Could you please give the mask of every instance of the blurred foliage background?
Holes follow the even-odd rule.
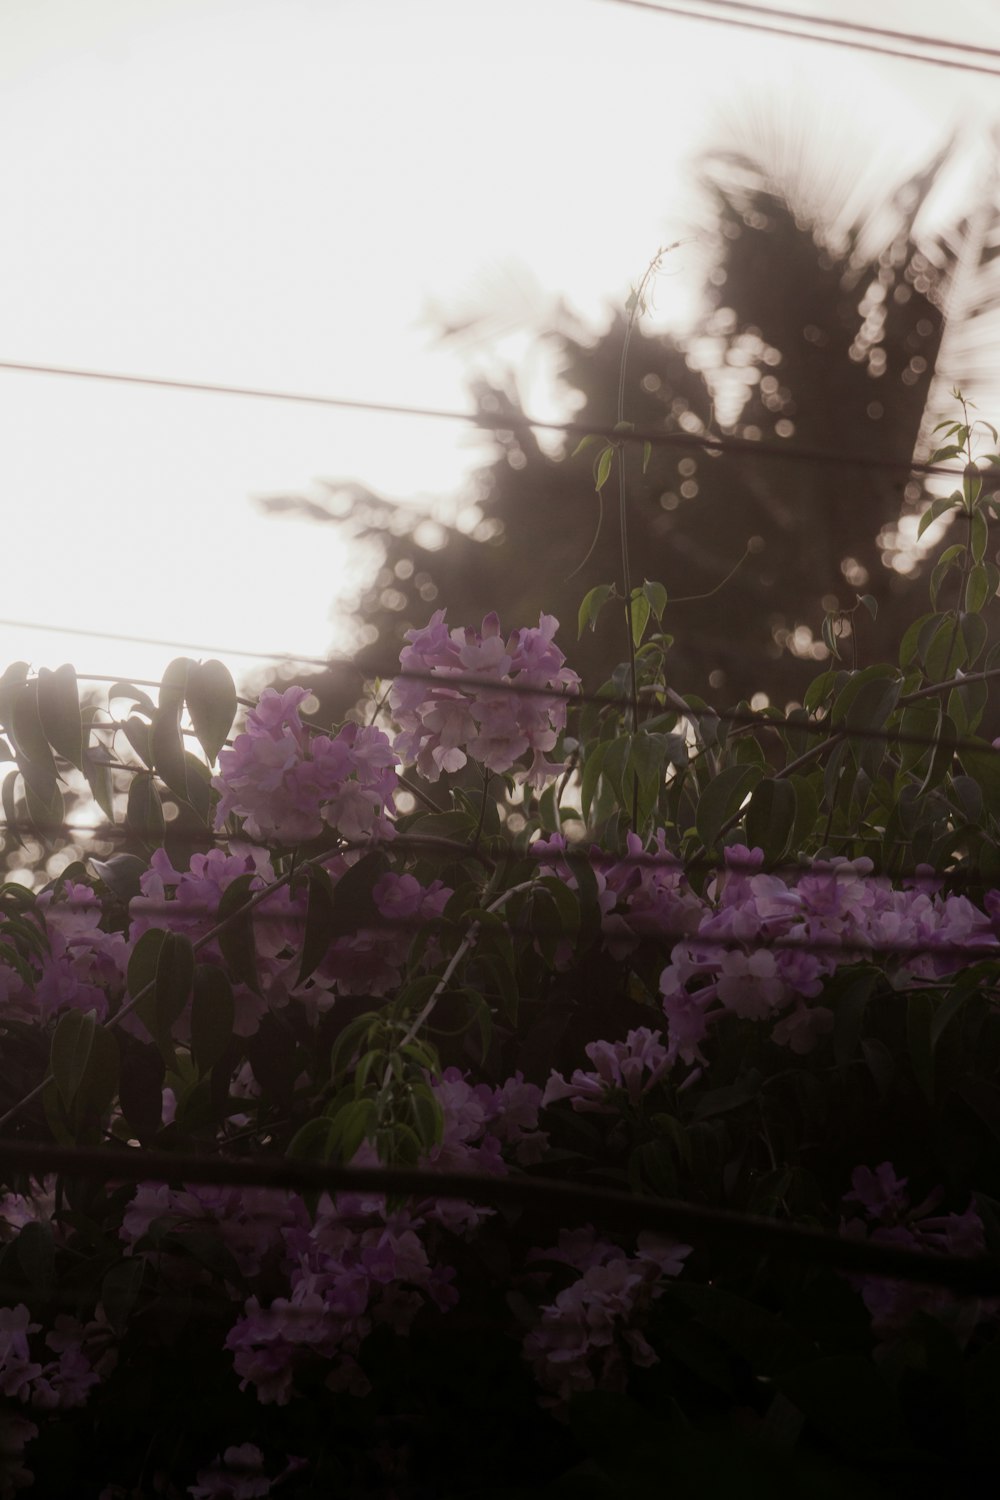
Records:
[[[898,461],[927,455],[932,422],[952,410],[955,383],[973,400],[1000,390],[1000,202],[995,174],[976,183],[941,226],[925,230],[928,206],[961,164],[962,146],[953,140],[918,171],[876,195],[859,190],[859,165],[846,159],[819,173],[804,134],[790,138],[774,125],[700,161],[703,209],[694,233],[705,248],[702,308],[695,326],[682,335],[636,326],[629,349],[623,415],[639,427],[761,440],[761,454],[716,454],[655,447],[645,475],[639,447],[630,454],[628,524],[633,577],[662,580],[671,594],[666,627],[675,635],[673,685],[724,706],[762,693],[780,706],[797,700],[827,654],[819,636],[824,611],[854,605],[858,592],[873,594],[880,608],[857,640],[859,665],[894,655],[905,624],[928,606],[914,524],[929,491],[903,469],[874,470],[849,464],[850,457]],[[273,495],[265,506],[348,529],[375,548],[375,574],[357,597],[362,645],[355,659],[367,674],[392,667],[404,631],[445,605],[451,623],[475,622],[496,608],[505,627],[535,622],[541,609],[560,618],[562,647],[594,688],[625,655],[624,635],[606,620],[576,646],[576,609],[586,589],[621,575],[617,499],[609,482],[597,544],[581,569],[599,520],[589,452],[572,459],[575,438],[558,446],[514,427],[496,432],[493,458],[474,477],[459,519],[446,524],[352,482],[328,482],[324,499]],[[626,319],[623,309],[596,335],[565,314],[539,338],[554,352],[565,406],[579,423],[613,424]],[[491,419],[524,414],[515,378],[474,382],[476,409]],[[310,679],[327,716],[343,714],[356,681],[340,669]],[[457,349],[491,328],[491,309],[439,333]],[[844,462],[791,459],[796,450],[821,450]],[[784,447],[780,458],[765,455],[769,443]]]

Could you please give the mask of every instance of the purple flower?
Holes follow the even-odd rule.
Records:
[[[396,757],[385,735],[376,728],[347,724],[333,737],[307,731],[300,718],[299,705],[308,695],[305,689],[293,686],[280,695],[273,689],[266,689],[232,748],[219,752],[219,772],[211,782],[220,795],[215,827],[220,828],[232,813],[243,818],[250,838],[280,844],[299,844],[319,835],[325,823],[350,841],[391,837],[392,827],[387,815],[394,811],[393,798],[396,786]]]
[[[414,763],[426,779],[437,782],[442,772],[457,772],[471,757],[498,774],[512,769],[529,751],[533,758],[530,768],[517,771],[520,780],[538,788],[564,768],[546,759],[566,723],[566,695],[579,687],[578,675],[564,666],[564,655],[553,643],[558,621],[542,614],[537,628],[515,631],[504,641],[496,614],[487,615],[479,632],[467,627],[447,630],[444,610],[435,612],[426,628],[406,632],[407,645],[399,657],[404,672],[415,675],[397,677],[390,693],[390,708],[400,728],[393,747],[406,762]],[[550,687],[560,690],[553,698],[503,689],[520,687]],[[449,684],[449,677],[481,676],[484,685]]]

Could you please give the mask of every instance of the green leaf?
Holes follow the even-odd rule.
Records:
[[[642,587],[642,591],[650,606],[651,611],[658,620],[661,616],[668,603],[668,594],[664,584],[655,581],[645,580]]]
[[[988,541],[988,524],[984,512],[980,509],[976,509],[972,514],[970,526],[970,547],[974,562],[978,563],[982,561],[985,555]]]
[[[90,863],[100,879],[112,894],[121,904],[126,905],[136,896],[140,894],[141,886],[141,878],[147,868],[146,862],[134,855],[126,854],[113,855],[108,861],[101,861],[91,858]]]
[[[388,868],[388,857],[380,850],[374,850],[346,870],[333,887],[333,909],[329,919],[329,934],[331,942],[336,937],[354,934],[365,924],[380,923],[382,919],[373,899],[372,892],[375,885]]]
[[[56,766],[42,724],[39,710],[37,682],[27,682],[12,698],[10,734],[26,784],[33,782],[38,795],[45,796],[56,779]]]
[[[589,818],[591,807],[606,756],[613,741],[602,740],[592,747],[586,757],[581,783],[581,809],[585,820]]]
[[[24,782],[26,811],[35,830],[44,838],[59,830],[64,820],[64,808],[62,795],[55,781],[40,791],[37,782],[33,781],[27,773],[27,768],[22,767]]]
[[[137,755],[149,769],[153,769],[152,726],[144,720],[132,715],[123,723],[122,728],[131,747]]]
[[[634,589],[630,602],[629,611],[630,626],[634,646],[641,644],[650,615],[650,605],[644,593],[638,589]]]
[[[293,1136],[285,1153],[290,1159],[325,1163],[329,1161],[333,1143],[333,1121],[325,1117],[321,1117],[306,1122]]]
[[[164,674],[159,691],[159,706],[153,718],[151,740],[154,769],[163,782],[178,796],[187,802],[188,796],[187,774],[180,722],[189,674],[196,665],[191,659],[182,657],[170,662]]]
[[[935,520],[947,511],[954,508],[957,503],[953,494],[947,497],[937,497],[923,513],[918,526],[917,536],[918,540]]]
[[[212,659],[205,662],[192,664],[188,673],[186,692],[187,706],[195,733],[210,763],[214,764],[232,726],[237,710],[237,696],[234,681],[228,669],[218,660]]]
[[[873,971],[868,971],[844,984],[835,986],[827,1002],[832,1008],[834,1016],[833,1043],[835,1061],[843,1067],[853,1059],[859,1044],[865,1012],[878,975]]]
[[[78,769],[83,771],[84,737],[76,674],[72,665],[64,664],[54,671],[44,668],[39,668],[37,689],[39,717],[48,742],[56,752]]]
[[[335,1080],[342,1076],[353,1064],[355,1053],[364,1050],[364,1045],[372,1030],[381,1019],[377,1012],[368,1012],[354,1018],[347,1024],[334,1041],[331,1051],[331,1076]]]
[[[55,1288],[55,1243],[51,1224],[42,1222],[28,1222],[22,1226],[14,1242],[17,1259],[35,1295],[43,1301],[48,1300]]]
[[[876,597],[870,594],[857,595],[858,604],[863,607],[869,614],[872,620],[876,620],[878,611],[878,603]]]
[[[66,1010],[61,1016],[52,1037],[49,1068],[53,1076],[63,1105],[67,1111],[71,1110],[84,1077],[94,1045],[94,1038],[98,1028],[94,1011]]]
[[[840,652],[835,630],[837,615],[828,614],[824,616],[821,628],[821,637],[829,652],[835,659],[840,660]]]
[[[183,1012],[191,994],[195,968],[194,950],[189,937],[169,931],[164,937],[158,953],[154,987],[154,1011],[157,1041],[169,1039],[172,1026]]]
[[[900,666],[905,670],[909,669],[915,661],[922,661],[921,642],[924,629],[931,620],[943,618],[932,614],[926,614],[913,621],[904,633],[900,647],[899,658]],[[804,700],[809,708],[808,701]]]
[[[10,731],[12,723],[13,702],[27,682],[30,668],[28,662],[14,662],[5,669],[0,678],[0,724]]]
[[[878,664],[850,674],[846,683],[836,698],[831,711],[831,723],[852,728],[881,728],[894,707],[902,686],[902,680],[897,670],[886,664]]]
[[[638,787],[638,821],[640,829],[654,813],[664,784],[666,768],[671,760],[671,753],[675,748],[670,742],[681,737],[641,732],[632,737],[623,783],[630,785],[633,777]]]
[[[599,434],[588,434],[581,438],[571,453],[570,457],[573,458],[591,446],[603,440]]]
[[[370,1097],[347,1101],[328,1124],[326,1154],[322,1159],[345,1164],[349,1163],[366,1137],[373,1135],[377,1122],[375,1103]]]
[[[217,965],[199,965],[194,969],[191,1020],[191,1048],[196,1067],[202,1076],[206,1075],[225,1052],[232,1038],[234,1017],[234,999],[231,985],[226,975]]]
[[[961,567],[965,552],[964,546],[957,544],[947,548],[940,558],[933,570],[929,587],[930,600],[933,608],[937,609],[940,589],[949,572]]]
[[[934,1065],[932,1037],[934,1006],[930,995],[925,991],[915,991],[906,996],[907,1042],[910,1060],[916,1082],[928,1103],[934,1105]]]
[[[311,975],[330,949],[335,905],[335,888],[327,871],[321,867],[313,865],[309,867],[307,874],[308,883],[307,912],[302,947],[302,957],[296,984],[300,985]]]
[[[985,565],[980,561],[971,570],[968,580],[965,599],[966,610],[977,615],[984,607],[991,597],[989,576]]]
[[[796,820],[796,792],[794,786],[786,779],[765,778],[755,787],[746,816],[747,846],[761,848],[768,861],[777,861],[786,853]]]
[[[642,473],[645,475],[648,469],[649,464],[651,460],[653,448],[651,441],[647,440],[643,443]]]
[[[924,657],[926,673],[931,682],[944,681],[954,676],[956,672],[965,662],[965,645],[961,630],[956,630],[954,615],[945,615],[942,623],[931,638]]]
[[[96,756],[92,749],[88,748],[84,751],[82,768],[92,796],[110,823],[114,821],[114,785],[110,767]]]
[[[127,975],[127,987],[130,997],[134,999],[147,988],[151,989],[155,981],[156,970],[160,949],[168,933],[159,929],[147,929],[133,946],[128,962]]]
[[[126,828],[146,843],[157,844],[162,840],[165,824],[160,798],[152,774],[141,773],[133,776],[129,789],[125,822]]]
[[[959,754],[964,771],[975,780],[982,790],[987,807],[994,809],[1000,808],[1000,754],[989,742],[981,741],[981,747],[963,748]]]
[[[922,701],[907,706],[901,714],[898,727],[900,735],[899,752],[901,769],[905,772],[911,772],[930,756],[939,733],[943,710],[939,701]]]
[[[146,1268],[145,1258],[141,1255],[131,1255],[109,1268],[102,1281],[100,1302],[111,1326],[121,1336],[125,1332],[129,1316],[135,1304],[142,1286]]]
[[[141,689],[126,681],[118,681],[111,686],[108,691],[108,705],[117,698],[127,699],[150,719],[154,717],[156,710],[154,703],[147,693]]]
[[[597,493],[601,492],[609,476],[614,456],[614,447],[608,446],[601,453],[597,461],[595,473],[595,486]]]
[[[980,613],[960,615],[960,630],[966,649],[966,667],[971,668],[979,658],[987,644],[989,632],[987,624]]]
[[[234,977],[259,994],[260,990],[256,961],[256,947],[252,913],[242,911],[255,895],[252,885],[257,877],[249,872],[238,877],[223,892],[217,912],[217,922],[226,924],[219,933],[218,941],[224,957]]]
[[[696,814],[696,825],[699,838],[708,850],[714,847],[723,827],[738,812],[746,798],[762,778],[762,769],[754,765],[735,765],[723,769],[709,784],[699,799]]]
[[[795,790],[796,808],[795,821],[789,843],[790,850],[797,851],[811,844],[817,829],[820,811],[820,798],[813,779],[800,775],[793,775],[789,779]]]
[[[587,626],[594,632],[600,611],[608,600],[617,596],[614,583],[597,585],[586,594],[579,608],[578,615],[578,640]]]

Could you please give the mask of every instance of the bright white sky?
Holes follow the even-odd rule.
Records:
[[[465,407],[469,361],[432,347],[428,308],[456,309],[503,280],[510,265],[536,284],[539,315],[560,296],[595,325],[692,211],[690,159],[730,121],[768,101],[789,117],[819,107],[830,140],[859,155],[916,160],[953,125],[981,132],[1000,111],[1000,85],[985,78],[641,12],[593,0],[59,0],[0,0],[0,205],[0,358],[421,404]],[[331,528],[266,517],[256,503],[265,494],[307,492],[319,476],[353,477],[400,499],[455,493],[483,451],[464,429],[441,424],[0,372],[0,493],[4,507],[3,618],[260,651],[323,653],[347,640],[330,607],[355,582],[356,564]],[[1000,46],[997,0],[881,0],[794,0],[800,12],[857,19]],[[175,650],[81,638],[1,624],[0,658],[156,679]],[[689,308],[699,269],[697,245],[678,250],[657,297],[662,315]],[[533,411],[556,412],[544,390],[530,387]],[[220,652],[238,674],[253,664]]]

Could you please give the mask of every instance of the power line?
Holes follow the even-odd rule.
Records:
[[[50,1172],[105,1182],[184,1181],[225,1186],[271,1187],[301,1192],[318,1191],[474,1201],[490,1206],[519,1208],[559,1222],[594,1219],[626,1233],[657,1229],[725,1248],[771,1254],[802,1263],[951,1287],[974,1296],[1000,1292],[1000,1258],[956,1256],[902,1249],[761,1217],[674,1200],[648,1198],[613,1189],[585,1187],[547,1178],[394,1167],[341,1167],[280,1157],[231,1158],[130,1149],[117,1150],[43,1145],[0,1139],[0,1166],[34,1175]]]
[[[899,41],[941,50],[963,52],[1000,61],[1000,50],[976,44],[873,26],[869,24],[824,16],[814,16],[800,12],[749,3],[745,0],[697,0],[697,2],[714,8],[803,23],[888,40]]]
[[[622,931],[618,926],[608,935],[613,940],[651,941],[672,947],[686,943],[691,948],[723,953],[762,948],[814,955],[849,955],[857,959],[893,959],[908,960],[930,957],[976,962],[1000,962],[1000,942],[983,934],[980,941],[963,943],[951,941],[911,940],[882,941],[840,936],[820,937],[796,936],[803,929],[792,927],[784,932],[769,931],[767,918],[761,921],[761,931],[751,936],[697,932],[682,924],[656,924],[649,911],[626,911],[604,914],[638,923],[634,929]],[[357,918],[356,928],[341,937],[383,931],[454,934],[461,920],[438,917],[393,917],[374,911]],[[144,904],[134,917],[176,918],[185,923],[197,918],[215,921],[219,916],[219,903],[158,901],[140,898]],[[580,930],[562,922],[504,921],[501,928],[511,937],[570,939],[579,942]],[[251,922],[304,928],[309,918],[303,911],[264,911],[263,902],[253,913]],[[69,897],[44,910],[55,913],[61,908],[93,910],[93,903]],[[263,899],[272,888],[266,886],[252,894]],[[917,989],[927,982],[921,976],[912,976]]]
[[[847,22],[815,17],[748,4],[737,4],[735,0],[696,0],[703,9],[694,10],[682,5],[654,3],[650,0],[606,0],[606,2],[673,17],[732,27],[795,40],[818,43],[903,60],[920,62],[962,71],[1000,78],[1000,70],[977,62],[948,56],[940,57],[908,48],[884,46],[865,40],[866,36],[905,40],[923,47],[961,50],[973,55],[998,58],[1000,54],[991,49],[907,33],[894,32]],[[780,24],[781,19],[797,20],[809,26],[825,26],[850,30],[855,34],[850,37],[833,35]],[[778,18],[774,24],[751,16]]]
[[[631,697],[610,693],[577,691],[518,682],[507,683],[475,674],[367,666],[349,658],[253,652],[228,652],[228,648],[195,643],[128,636],[76,627],[63,627],[20,620],[0,619],[0,626],[16,629],[37,629],[74,636],[142,643],[202,653],[239,654],[272,663],[291,662],[330,670],[336,668],[352,669],[363,679],[423,681],[445,691],[464,688],[534,697],[571,706],[632,707]],[[742,727],[757,727],[823,737],[878,741],[929,748],[939,746],[960,754],[963,750],[992,756],[1000,754],[1000,747],[967,737],[948,738],[851,724],[846,721],[805,719],[801,721],[759,710],[724,709],[654,701],[655,685],[640,690],[640,703],[658,716],[670,714],[695,721],[712,719]],[[913,702],[1000,677],[1000,667],[933,684],[901,699],[896,708],[905,708]],[[136,683],[130,677],[77,673],[80,680]],[[160,684],[144,678],[141,685],[159,688]],[[326,732],[306,722],[305,729]],[[112,728],[111,724],[94,727]]]
[[[543,430],[574,436],[597,436],[615,443],[649,443],[654,446],[704,450],[710,454],[727,452],[806,463],[820,463],[864,470],[944,476],[961,481],[965,470],[906,459],[888,459],[873,455],[849,454],[836,450],[800,447],[735,437],[687,433],[668,433],[659,428],[634,428],[624,432],[609,424],[547,421],[511,411],[498,416],[481,410],[473,412],[395,404],[259,388],[109,372],[91,369],[0,360],[0,370],[48,375],[211,394],[309,404],[329,408],[472,424],[492,431]],[[616,3],[639,3],[639,0],[616,0]]]

